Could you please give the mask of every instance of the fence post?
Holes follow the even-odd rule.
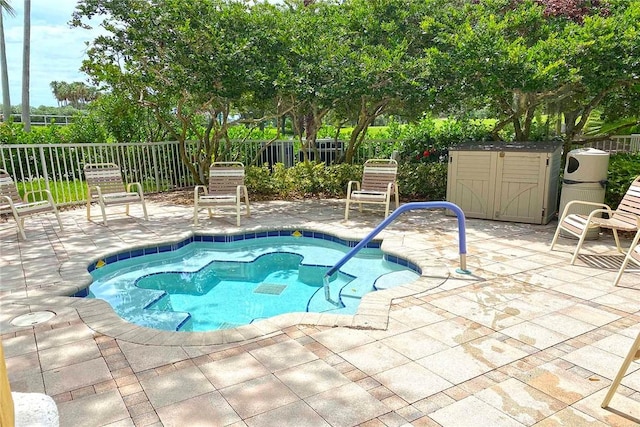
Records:
[[[160,184],[159,173],[160,165],[158,161],[157,151],[158,147],[157,145],[153,145],[152,148],[153,170],[154,170],[156,186],[156,191],[160,193]]]
[[[42,165],[42,169],[45,180],[45,186],[46,190],[51,191],[49,182],[48,171],[46,161],[44,154],[44,147],[40,145],[39,150],[40,156],[40,160]]]

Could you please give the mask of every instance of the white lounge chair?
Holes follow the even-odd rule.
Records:
[[[104,225],[107,226],[107,215],[106,210],[107,206],[118,205],[126,205],[124,214],[129,215],[129,207],[131,203],[140,203],[142,207],[145,220],[148,220],[148,216],[141,183],[130,183],[125,186],[119,166],[113,163],[97,163],[95,164],[85,164],[84,170],[87,186],[87,200],[86,204],[87,214],[87,219],[91,221],[91,202],[96,201],[100,207]],[[115,212],[121,215],[122,212]],[[135,191],[130,190],[135,187]]]
[[[572,201],[567,204],[561,216],[549,250],[553,250],[561,231],[562,230],[578,238],[578,243],[572,258],[571,264],[575,263],[580,249],[587,235],[589,229],[600,227],[607,228],[612,230],[618,251],[624,253],[619,243],[618,231],[624,231],[633,232],[638,231],[638,216],[640,216],[640,176],[634,179],[618,207],[614,212],[608,205],[601,203],[578,201]],[[593,206],[594,210],[589,215],[569,214],[570,209],[574,204]],[[605,212],[609,218],[600,218],[597,216]]]
[[[385,218],[389,215],[391,196],[395,195],[396,210],[399,205],[399,198],[398,187],[396,179],[398,166],[396,161],[392,159],[370,159],[365,162],[364,166],[362,182],[352,181],[348,183],[346,199],[345,216],[346,221],[349,217],[349,211],[351,203],[358,203],[360,212],[362,212],[362,204],[381,204],[385,206]]]
[[[237,220],[237,225],[240,226],[241,222],[241,208],[244,198],[244,204],[246,208],[246,215],[250,217],[250,208],[247,188],[244,183],[245,171],[243,163],[239,162],[215,162],[211,164],[209,171],[209,183],[208,187],[203,185],[196,186],[194,190],[194,225],[198,226],[198,213],[200,209],[207,208],[210,219],[212,215],[212,209],[221,206],[234,206]]]
[[[50,191],[46,190],[36,190],[27,192],[21,197],[15,183],[10,175],[6,170],[0,169],[0,214],[11,213],[15,219],[21,238],[26,241],[24,226],[25,218],[43,212],[54,212],[61,230],[63,230],[63,226],[58,211],[54,202]],[[29,195],[40,193],[47,196],[45,200],[34,200],[29,203]]]

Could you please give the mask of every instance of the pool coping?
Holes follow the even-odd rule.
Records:
[[[59,272],[63,281],[30,292],[29,297],[4,301],[10,304],[29,305],[31,310],[46,310],[55,312],[62,307],[75,309],[84,323],[98,333],[133,343],[148,345],[181,346],[197,346],[230,344],[262,337],[278,332],[288,327],[302,324],[332,327],[348,327],[362,329],[383,330],[387,328],[391,304],[394,299],[407,297],[426,292],[445,282],[455,272],[443,264],[422,256],[417,252],[408,250],[391,235],[380,234],[376,239],[385,255],[395,256],[406,260],[421,268],[422,276],[412,283],[373,292],[364,295],[355,314],[340,314],[303,312],[287,313],[234,328],[207,332],[167,331],[137,325],[120,318],[106,301],[72,296],[88,287],[94,281],[88,269],[91,264],[117,253],[174,244],[199,236],[213,234],[200,230],[189,230],[165,239],[144,240],[136,243],[108,248],[83,259],[72,259],[61,264]],[[356,232],[327,230],[316,226],[306,226],[300,227],[284,226],[280,227],[261,227],[250,231],[242,229],[228,235],[236,235],[268,231],[295,230],[327,234],[343,240],[358,241],[363,237]]]

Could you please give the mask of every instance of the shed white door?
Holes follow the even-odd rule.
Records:
[[[541,223],[542,221],[545,198],[545,188],[547,184],[547,153],[533,152],[506,151],[498,153],[496,176],[495,212],[493,214],[494,219],[508,221],[530,223]]]
[[[448,172],[447,199],[461,208],[467,217],[474,218],[490,219],[493,217],[495,184],[496,153],[489,151],[451,151]]]

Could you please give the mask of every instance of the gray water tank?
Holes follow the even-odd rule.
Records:
[[[591,148],[581,148],[570,151],[567,156],[563,179],[559,210],[559,215],[562,215],[566,206],[569,202],[577,200],[598,203],[604,203],[608,169],[609,153],[604,151]],[[582,205],[578,206],[573,205],[568,213],[587,215],[599,207]],[[599,234],[599,228],[594,228],[587,233],[587,239],[597,239]],[[563,231],[561,235],[565,237],[575,237]]]

